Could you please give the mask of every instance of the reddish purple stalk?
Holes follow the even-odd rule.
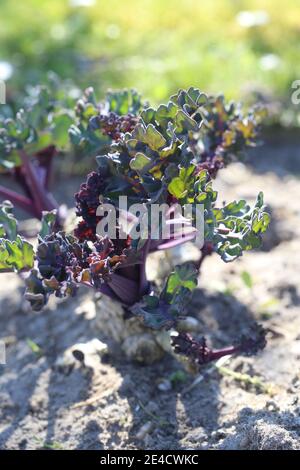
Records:
[[[41,219],[43,211],[51,211],[58,208],[58,204],[55,200],[53,196],[48,190],[50,178],[52,157],[56,149],[51,149],[51,153],[47,157],[48,161],[39,166],[34,164],[31,159],[22,148],[19,153],[22,162],[22,166],[14,170],[13,174],[18,184],[23,188],[25,195],[19,193],[13,190],[0,185],[0,195],[2,199],[8,199],[16,206],[27,212],[33,216]],[[42,154],[41,152],[37,155],[37,159],[42,159]]]
[[[229,346],[229,347],[218,349],[212,350],[214,349],[207,349],[205,353],[203,354],[203,358],[201,358],[201,363],[203,363],[215,361],[225,356],[234,354],[240,352],[240,348],[237,346]],[[199,364],[200,362],[200,356],[199,358]]]
[[[204,337],[197,341],[189,333],[180,333],[177,335],[172,337],[172,342],[175,352],[179,354],[182,354],[190,358],[199,365],[203,365],[212,361],[217,360],[225,356],[240,353],[248,355],[256,353],[264,348],[266,344],[266,333],[264,329],[258,325],[254,326],[247,336],[241,336],[239,343],[235,346],[231,346],[224,348],[214,350],[209,348]]]
[[[0,186],[0,195],[3,199],[7,199],[11,201],[14,205],[19,207],[29,213],[35,216],[36,216],[36,211],[31,199],[5,187],[1,185]]]

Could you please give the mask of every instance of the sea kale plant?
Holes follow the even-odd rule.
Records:
[[[68,94],[60,81],[54,75],[51,76],[47,85],[28,88],[27,92],[20,102],[17,110],[12,106],[0,106],[0,176],[5,174],[5,178],[1,177],[1,183],[5,180],[6,184],[0,184],[0,198],[9,200],[32,216],[40,218],[43,211],[50,211],[59,208],[50,188],[53,160],[68,143],[68,129],[73,121],[73,114],[74,99]]]
[[[118,126],[122,132],[131,129],[129,122],[135,122],[135,118],[126,109],[126,95],[130,99],[136,97],[137,103],[132,105],[132,111],[137,112],[140,108],[139,96],[134,93],[123,92],[118,94],[108,93],[102,103],[98,104],[93,102],[93,91],[89,88],[85,93],[82,100],[76,101],[80,97],[80,92],[72,82],[60,80],[55,74],[50,73],[46,85],[28,87],[24,96],[20,98],[14,106],[0,105],[0,176],[5,175],[0,184],[0,198],[9,200],[32,216],[41,218],[43,211],[57,210],[57,222],[61,223],[64,217],[63,210],[58,204],[51,190],[51,185],[53,177],[53,167],[56,160],[61,169],[67,163],[63,157],[64,153],[70,154],[77,147],[81,156],[90,155],[93,150],[103,148],[112,142],[112,138],[116,138]],[[103,120],[101,124],[102,132],[92,134],[87,132],[89,117],[97,113]],[[85,141],[84,150],[77,144],[79,133],[81,143]],[[75,146],[70,148],[71,144],[68,131],[70,127],[71,142],[75,142]],[[78,120],[78,127],[73,124]],[[86,140],[82,137],[86,133]],[[118,115],[112,111],[118,111]],[[128,126],[124,123],[128,120]],[[116,119],[120,120],[118,125]]]
[[[20,205],[42,219],[41,229],[35,248],[18,234],[16,221],[12,214],[12,203],[3,202],[0,213],[0,272],[27,272],[25,296],[35,310],[40,310],[52,295],[59,297],[74,296],[81,285],[88,286],[120,303],[127,315],[140,317],[148,328],[176,331],[177,323],[188,313],[190,300],[197,283],[200,269],[206,256],[215,253],[225,262],[232,262],[246,251],[259,247],[270,220],[263,201],[263,194],[259,193],[253,207],[243,200],[222,204],[218,203],[214,182],[219,171],[231,162],[241,158],[245,147],[255,145],[263,113],[258,107],[246,114],[233,103],[226,104],[223,97],[208,96],[193,87],[171,96],[168,103],[150,108],[135,91],[109,92],[104,102],[98,103],[92,89],[88,89],[77,103],[74,112],[68,110],[41,89],[36,99],[45,99],[45,112],[33,116],[28,112],[18,113],[15,119],[3,122],[0,144],[0,161],[3,169],[13,174],[27,189],[26,197],[18,197],[0,188],[2,194],[16,205]],[[72,233],[65,233],[57,223],[56,205],[48,194],[47,173],[55,149],[65,142],[67,126],[70,139],[78,154],[96,156],[97,166],[88,176],[75,195],[75,200],[78,222]],[[239,339],[235,345],[219,350],[209,349],[205,339],[194,338],[186,333],[173,334],[171,339],[175,352],[186,356],[200,365],[232,353],[253,354],[265,346],[265,332],[258,327]],[[149,282],[146,275],[146,261],[150,253],[171,248],[197,239],[198,233],[193,224],[199,204],[202,208],[202,243],[196,260],[175,267],[162,288]],[[133,237],[133,228],[141,227],[141,219],[129,209],[136,204],[142,205],[148,215],[153,204],[167,205],[168,221],[158,220],[159,236],[152,239],[151,232],[140,230],[140,235]],[[107,215],[103,207],[113,208],[117,217],[109,219],[114,236],[109,236],[98,230]],[[192,206],[189,218],[177,216],[177,208],[184,209]],[[35,132],[33,122],[45,131],[45,141],[40,142],[44,132]],[[128,210],[122,209],[120,202],[126,196]],[[169,227],[168,236],[162,229],[165,222]]]

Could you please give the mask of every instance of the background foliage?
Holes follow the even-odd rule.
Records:
[[[23,88],[25,84],[39,82],[44,78],[48,70],[53,70],[63,77],[73,78],[79,86],[94,85],[98,91],[104,92],[108,87],[137,87],[145,97],[155,101],[164,99],[179,88],[193,85],[212,93],[223,92],[227,97],[240,98],[247,92],[253,89],[285,98],[291,94],[291,82],[300,77],[300,45],[299,41],[300,21],[299,0],[287,0],[283,3],[279,0],[132,0],[125,2],[118,0],[27,0],[23,2],[16,0],[1,0],[0,35],[0,77],[8,82],[11,93]]]

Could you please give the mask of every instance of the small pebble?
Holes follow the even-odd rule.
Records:
[[[189,316],[186,317],[178,322],[178,330],[182,332],[199,332],[201,328],[201,324],[200,323],[196,318]]]
[[[267,401],[265,407],[266,405],[267,410],[273,412],[278,412],[280,409],[277,404],[273,401]]]
[[[136,438],[139,440],[144,440],[148,434],[152,431],[153,427],[154,427],[152,422],[150,421],[148,421],[140,428],[136,435]]]
[[[171,381],[167,379],[164,379],[158,383],[157,387],[160,391],[164,392],[168,392],[168,391],[172,390],[172,385]]]
[[[220,429],[213,431],[211,434],[211,438],[214,439],[221,440],[219,439],[224,439],[226,437],[227,433],[226,431],[222,429]]]

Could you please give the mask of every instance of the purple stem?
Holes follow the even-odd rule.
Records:
[[[31,199],[16,192],[2,186],[0,186],[0,196],[11,201],[13,204],[18,206],[22,209],[28,212],[34,216],[37,216],[37,213]]]
[[[118,300],[119,301],[118,297],[114,292],[107,284],[103,284],[98,290],[98,291],[114,300]]]
[[[182,332],[172,337],[172,344],[176,353],[185,355],[200,365],[206,364],[219,359],[225,356],[238,353],[245,354],[255,354],[266,346],[266,331],[259,325],[254,325],[247,335],[243,335],[240,339],[238,345],[226,347],[224,348],[215,350],[208,347],[204,337],[200,340],[194,339],[190,334]]]
[[[131,305],[140,300],[139,290],[139,286],[138,282],[136,282],[118,274],[114,273],[111,276],[111,280],[106,283],[110,288],[117,296],[120,301],[128,305]]]
[[[43,209],[49,211],[58,208],[56,204],[53,208],[53,201],[50,200],[47,193],[37,175],[33,165],[25,151],[22,148],[19,152],[22,161],[25,174],[26,182],[29,187],[34,199],[35,208],[37,212],[41,217]]]
[[[146,272],[146,264],[147,256],[148,256],[151,244],[151,241],[152,240],[148,239],[143,247],[143,253],[140,268],[139,290],[139,293],[141,297],[146,294],[147,290],[148,290],[149,282],[147,281]]]
[[[214,361],[219,359],[225,356],[234,354],[240,352],[240,348],[237,346],[231,346],[224,348],[220,349],[212,350],[208,353],[207,358],[207,362]]]
[[[214,249],[213,245],[209,242],[205,242],[202,248],[201,253],[200,259],[196,262],[195,263],[196,268],[199,272],[201,268],[204,260],[207,256],[209,256],[213,253]]]

